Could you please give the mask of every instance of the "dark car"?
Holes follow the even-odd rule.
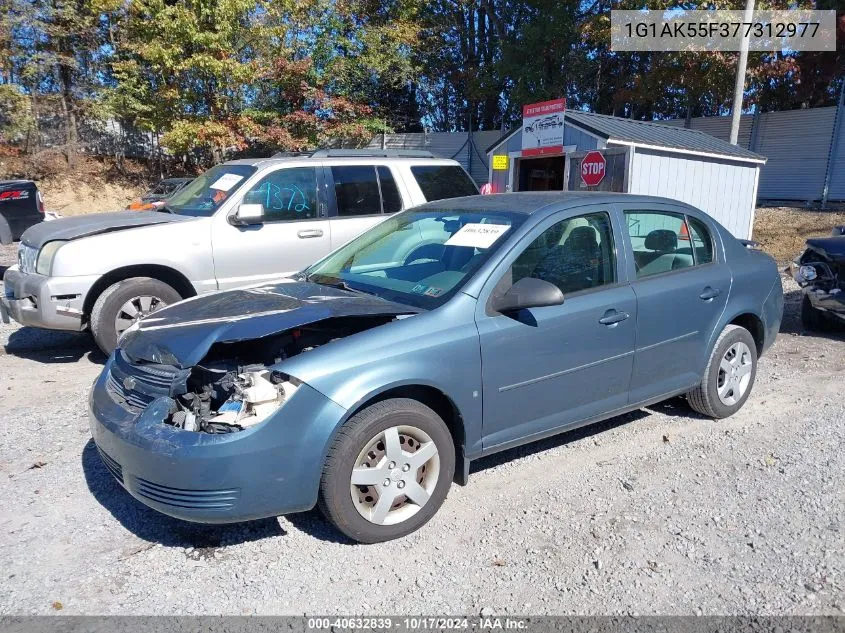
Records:
[[[89,403],[92,434],[106,467],[135,498],[163,513],[198,522],[224,523],[307,510],[317,504],[341,531],[360,542],[382,541],[411,533],[435,514],[454,480],[466,484],[470,461],[683,394],[693,409],[710,418],[724,418],[740,410],[752,392],[758,359],[775,341],[783,311],[782,287],[775,261],[763,252],[747,249],[711,217],[685,203],[645,196],[570,192],[501,194],[442,200],[412,208],[386,219],[295,276],[281,282],[209,294],[163,308],[128,328],[92,389]]]
[[[148,210],[155,209],[163,205],[165,200],[171,197],[195,179],[191,178],[168,178],[162,180],[153,188],[127,207],[131,210]]]
[[[44,221],[44,207],[41,195],[35,183],[30,180],[9,180],[0,182],[0,244],[9,244],[18,239],[27,228]]]
[[[804,295],[802,301],[801,316],[802,324],[807,330],[819,329],[826,323],[834,323],[845,324],[845,226],[838,226],[833,229],[831,238],[811,238],[806,241],[806,250],[792,263],[792,276],[803,289]]]

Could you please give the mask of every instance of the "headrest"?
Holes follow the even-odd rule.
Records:
[[[658,229],[650,232],[646,237],[644,245],[646,249],[662,252],[669,252],[673,251],[677,248],[678,242],[677,234],[674,231],[666,229]]]
[[[589,226],[579,226],[572,230],[566,240],[565,245],[566,249],[581,250],[597,249],[598,243],[595,229]]]

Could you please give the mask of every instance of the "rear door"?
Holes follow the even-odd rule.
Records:
[[[336,249],[384,219],[385,215],[390,215],[403,209],[403,203],[393,171],[388,165],[364,164],[338,164],[325,167],[326,189],[329,194],[329,210],[332,250]]]
[[[638,306],[637,339],[631,386],[631,402],[636,403],[692,387],[700,381],[711,336],[725,308],[732,281],[731,272],[705,221],[686,214],[684,209],[655,203],[624,208],[624,221],[627,228],[626,240],[633,255],[629,271]]]
[[[220,290],[278,278],[301,270],[329,253],[331,249],[331,230],[321,180],[323,176],[321,165],[285,167],[269,172],[245,189],[239,203],[264,205],[266,219],[262,224],[251,226],[234,226],[224,216],[215,216],[212,228],[212,243],[216,276]],[[237,203],[229,212],[230,217],[237,210]]]

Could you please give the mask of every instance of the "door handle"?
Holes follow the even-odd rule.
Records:
[[[711,301],[720,295],[721,293],[720,289],[714,288],[707,286],[703,290],[699,296],[701,300],[707,301]]]
[[[297,232],[298,237],[301,239],[315,238],[323,236],[323,231],[319,229],[310,229],[308,230],[301,230]]]
[[[623,312],[619,312],[614,309],[609,309],[604,314],[603,318],[599,319],[599,323],[608,326],[613,326],[629,318],[630,317],[629,313]]]

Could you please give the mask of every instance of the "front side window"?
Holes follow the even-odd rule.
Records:
[[[318,217],[318,205],[316,169],[309,167],[294,167],[276,170],[263,178],[245,193],[242,204],[260,204],[264,206],[265,213],[264,220],[266,222],[314,219]]]
[[[527,277],[537,278],[554,284],[566,295],[616,282],[616,263],[610,218],[608,213],[600,212],[570,218],[556,223],[542,233],[526,247],[513,264],[509,272],[511,276],[509,285]]]
[[[474,195],[479,193],[478,189],[466,172],[459,165],[420,165],[411,167],[411,171],[427,201],[432,201],[450,198]]]
[[[517,212],[473,210],[465,211],[445,208],[440,210],[406,211],[384,221],[304,271],[305,278],[309,281],[376,295],[386,299],[426,309],[434,308],[444,303],[459,290],[508,238],[527,216]]]
[[[214,214],[221,205],[239,190],[249,177],[255,173],[256,168],[250,165],[236,164],[222,164],[214,167],[205,172],[175,194],[167,203],[166,210],[182,215],[209,217]]]
[[[638,279],[694,266],[695,262],[689,231],[684,215],[666,212],[646,211],[633,211],[625,213],[633,252]]]
[[[336,197],[338,216],[345,217],[381,214],[381,199],[378,180],[375,167],[371,165],[357,165],[355,166],[335,166],[331,167]]]

